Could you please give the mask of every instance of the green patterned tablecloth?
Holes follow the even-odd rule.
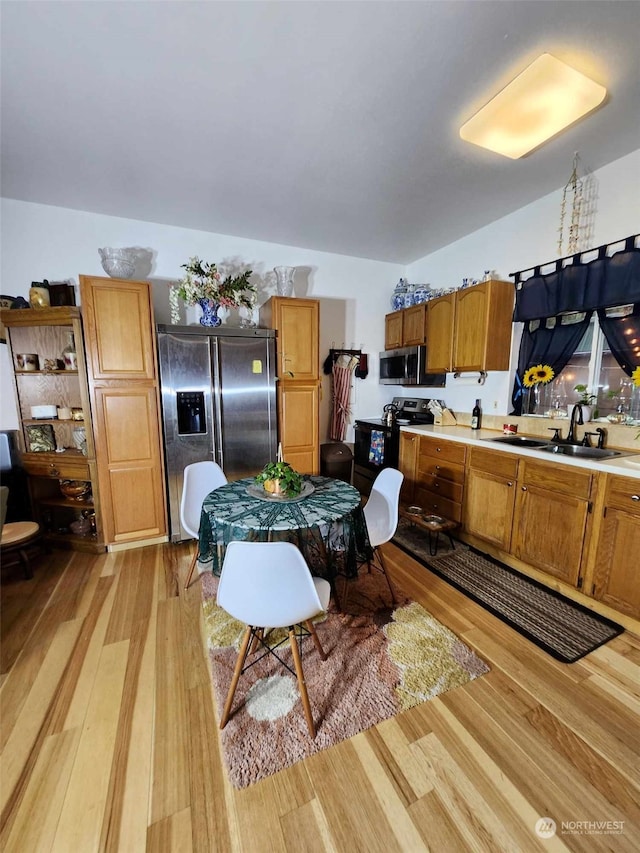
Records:
[[[320,476],[309,476],[304,478],[314,486],[314,492],[302,500],[289,502],[275,500],[265,501],[250,495],[247,487],[254,485],[254,478],[248,478],[227,484],[211,492],[204,500],[200,525],[199,544],[200,562],[211,561],[213,574],[220,574],[226,546],[230,541],[291,541],[300,548],[313,574],[333,581],[337,574],[356,575],[358,564],[371,556],[371,550],[358,491],[343,481]]]

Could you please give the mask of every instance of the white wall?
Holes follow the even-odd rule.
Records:
[[[366,380],[355,379],[352,397],[353,417],[377,416],[393,394],[378,384],[377,354],[384,346],[384,314],[389,311],[391,291],[403,271],[402,266],[192,230],[3,199],[1,225],[2,258],[0,267],[3,294],[27,297],[31,280],[68,281],[78,285],[78,274],[104,275],[97,248],[108,246],[139,246],[153,251],[152,268],[140,271],[140,276],[154,283],[154,302],[157,322],[169,322],[168,283],[183,274],[180,266],[191,256],[241,269],[250,268],[255,272],[252,281],[259,287],[259,304],[275,291],[274,265],[296,266],[295,295],[321,299],[320,357],[322,363],[332,345],[360,348],[369,354],[369,374]],[[321,440],[325,441],[329,420],[331,389],[329,376],[324,376],[321,409]],[[190,309],[185,322],[196,322],[196,309]],[[353,435],[350,427],[346,439],[352,441]]]
[[[431,284],[434,288],[460,286],[463,277],[482,278],[484,270],[496,270],[500,279],[509,280],[510,273],[554,260],[558,257],[557,248],[562,188],[408,266],[407,277],[410,282]],[[593,173],[596,183],[596,207],[587,248],[604,244],[640,232],[640,149]],[[447,386],[439,394],[425,393],[419,396],[442,396],[453,410],[470,412],[475,397],[481,397],[483,410],[489,414],[507,414],[510,409],[510,399],[513,382],[513,371],[489,374],[484,387],[457,384],[450,373],[447,377]],[[515,369],[521,329],[516,329],[512,350],[511,365]]]
[[[106,246],[139,246],[153,250],[152,266],[140,275],[154,283],[154,300],[157,322],[169,322],[168,282],[181,277],[180,265],[193,255],[224,265],[253,268],[261,302],[275,291],[271,271],[276,264],[296,266],[296,295],[321,299],[320,353],[323,362],[332,344],[362,349],[369,354],[369,374],[367,380],[354,379],[352,418],[378,416],[384,403],[402,392],[402,388],[378,386],[377,354],[384,346],[384,314],[390,310],[391,291],[401,274],[413,282],[428,282],[434,287],[459,286],[463,277],[481,278],[484,269],[495,269],[504,280],[511,272],[556,259],[561,189],[403,268],[396,265],[162,225],[2,199],[0,234],[2,253],[0,265],[3,294],[27,297],[31,280],[70,281],[77,285],[79,273],[103,275],[97,249]],[[594,173],[597,184],[596,210],[590,245],[598,245],[640,232],[640,149]],[[480,396],[485,413],[505,414],[509,411],[513,372],[490,373],[484,386],[447,377],[447,388],[432,391],[407,389],[406,396],[442,397],[454,411],[470,412],[475,398]],[[323,377],[323,398],[321,406],[321,441],[326,440],[330,401],[330,377]],[[517,332],[512,345],[512,365],[516,364]],[[11,402],[4,391],[1,408],[10,407]],[[348,429],[347,441],[353,441],[353,428]],[[10,384],[1,376],[0,389]],[[196,321],[193,311],[187,321]]]

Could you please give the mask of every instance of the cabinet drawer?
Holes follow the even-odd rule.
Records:
[[[420,455],[435,457],[441,460],[443,459],[464,466],[466,457],[466,445],[458,443],[443,441],[436,438],[420,436]]]
[[[462,505],[459,503],[446,498],[418,485],[414,494],[414,502],[422,508],[425,513],[431,513],[440,515],[450,520],[460,522],[462,517]]]
[[[436,475],[429,474],[419,477],[418,486],[443,497],[445,497],[458,503],[462,503],[463,487],[462,483],[454,482],[448,479],[444,479]]]
[[[418,460],[417,480],[421,480],[431,477],[437,477],[441,479],[445,479],[455,483],[463,484],[465,474],[463,466],[458,464],[449,462],[445,458],[421,455]]]
[[[534,485],[576,498],[583,499],[588,499],[590,495],[593,476],[590,472],[576,469],[561,465],[557,465],[523,459],[521,461],[519,479],[521,484]]]
[[[518,458],[511,455],[476,447],[471,447],[469,467],[478,470],[511,480],[517,479],[518,465]]]
[[[607,484],[605,502],[606,506],[634,513],[640,515],[640,480],[634,478],[630,478],[619,476],[609,476]]]
[[[90,480],[89,467],[88,462],[85,457],[80,457],[73,459],[63,459],[47,461],[43,460],[33,461],[24,456],[23,463],[26,472],[29,476],[40,477],[46,477],[70,479]]]

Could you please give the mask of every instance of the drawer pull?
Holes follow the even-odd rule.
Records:
[[[529,491],[528,490],[526,486],[522,486],[521,488],[523,492]]]
[[[508,480],[507,485],[508,487],[512,487],[513,486],[513,482],[509,481]]]
[[[640,495],[632,495],[631,498],[631,500],[636,502],[640,501]]]
[[[59,476],[59,471],[58,469],[52,468],[50,471],[50,476],[55,477]]]
[[[436,452],[439,452],[437,453],[441,452],[441,448],[439,447],[437,447],[436,450]]]

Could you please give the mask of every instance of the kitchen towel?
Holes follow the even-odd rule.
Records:
[[[384,462],[384,441],[385,435],[383,431],[376,430],[372,430],[371,434],[369,454],[369,461],[375,465],[382,466]]]

